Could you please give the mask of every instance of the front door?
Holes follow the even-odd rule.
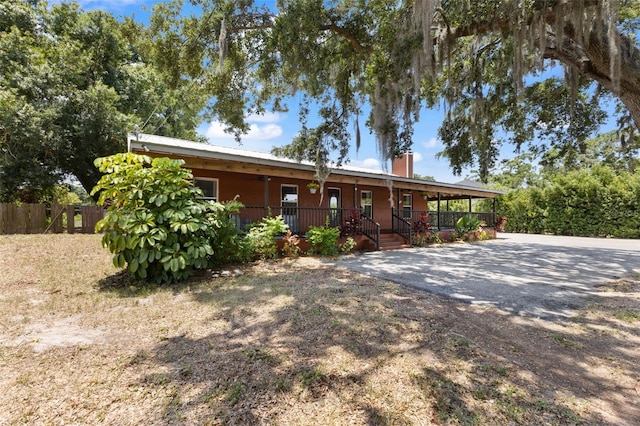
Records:
[[[332,227],[341,226],[342,222],[341,211],[341,190],[338,188],[328,188],[328,198],[329,218],[330,226]]]
[[[298,232],[298,189],[297,185],[281,185],[281,213],[284,221],[292,232]]]

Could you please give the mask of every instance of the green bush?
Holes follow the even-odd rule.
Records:
[[[226,239],[231,236],[228,221],[229,212],[239,207],[239,203],[227,206],[198,199],[203,193],[192,184],[192,175],[190,171],[181,167],[183,161],[124,153],[97,159],[94,163],[104,175],[93,190],[91,195],[99,193],[99,204],[108,205],[106,216],[96,225],[97,232],[105,232],[101,242],[114,254],[113,263],[118,267],[126,267],[133,278],[157,282],[174,282],[189,278],[195,270],[207,267],[214,255],[214,247],[219,249],[228,243],[217,238],[220,230]],[[221,252],[223,257],[229,257],[228,253]]]
[[[339,254],[337,241],[340,236],[340,229],[337,227],[319,227],[311,226],[307,233],[307,237],[310,247],[310,254],[318,254],[322,256],[335,256]]]
[[[265,217],[260,221],[252,224],[245,238],[248,250],[252,258],[269,259],[273,259],[278,257],[276,237],[286,232],[288,228],[281,215],[274,217]]]
[[[354,250],[357,244],[355,240],[351,237],[349,237],[351,236],[347,237],[344,243],[339,246],[339,252],[343,254],[347,254]]]
[[[610,236],[621,238],[640,238],[640,172],[616,171],[606,166],[595,166],[588,169],[548,175],[545,181],[539,186],[515,190],[498,197],[497,208],[498,215],[502,215],[508,218],[505,229],[508,232],[551,233],[559,235],[591,236],[603,237]]]
[[[208,213],[208,220],[212,227],[213,235],[210,241],[214,254],[209,257],[209,266],[212,267],[220,265],[241,262],[246,262],[252,259],[252,254],[249,246],[244,238],[240,235],[235,217],[244,206],[237,199],[219,204],[224,208],[217,208]]]
[[[479,230],[482,222],[475,216],[470,213],[459,218],[455,225],[456,233],[457,238],[467,240],[472,232]]]

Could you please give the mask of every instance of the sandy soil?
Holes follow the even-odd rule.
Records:
[[[111,265],[108,252],[100,247],[98,236],[0,236],[0,389],[0,425],[9,424],[357,424],[591,424],[640,425],[640,277],[629,277],[601,285],[601,299],[570,319],[554,321],[522,318],[491,308],[476,307],[329,266],[313,258],[258,263],[227,274],[210,272],[186,284],[159,288],[131,283]]]

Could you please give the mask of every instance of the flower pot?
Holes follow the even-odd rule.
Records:
[[[317,188],[309,188],[311,194],[315,194],[317,190]]]

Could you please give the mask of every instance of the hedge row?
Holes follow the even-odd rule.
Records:
[[[508,217],[505,232],[546,233],[561,235],[628,238],[640,238],[640,171],[634,174],[626,172],[617,173],[610,168],[598,166],[591,169],[553,175],[540,187],[532,187],[512,191],[498,198],[497,210],[499,215]]]

